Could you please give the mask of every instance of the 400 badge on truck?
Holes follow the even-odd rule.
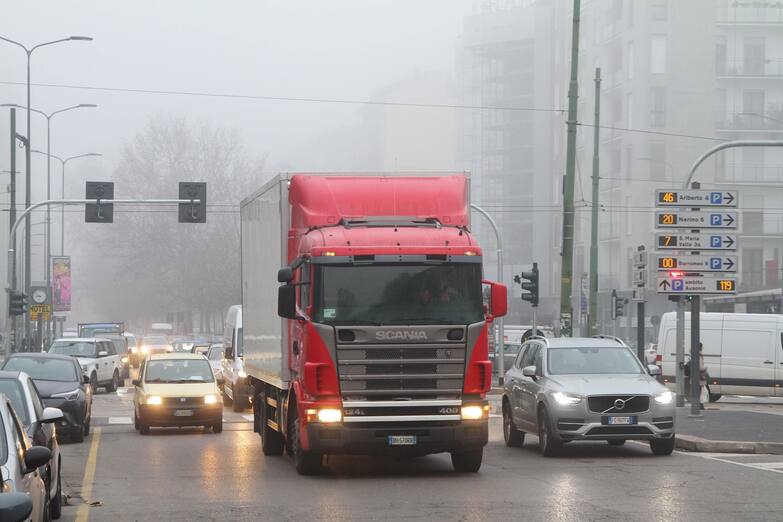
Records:
[[[266,455],[291,454],[300,474],[318,473],[326,454],[421,455],[449,451],[456,471],[474,472],[479,470],[488,435],[488,404],[485,396],[491,386],[491,365],[488,355],[487,329],[494,317],[505,315],[507,306],[506,286],[482,280],[482,255],[469,227],[469,177],[463,174],[436,175],[428,174],[297,174],[277,176],[241,203],[244,366],[253,390],[254,425]],[[489,286],[489,303],[485,306],[482,285]]]

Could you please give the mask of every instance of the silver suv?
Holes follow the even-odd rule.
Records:
[[[619,339],[607,337],[587,338],[551,338],[535,337],[526,342],[506,375],[502,403],[504,438],[508,446],[522,446],[526,432],[538,433],[541,452],[546,456],[556,456],[564,443],[576,440],[606,440],[611,445],[620,446],[630,439],[648,440],[654,455],[670,455],[675,445],[675,418],[674,395],[653,378],[661,371],[656,366],[644,367],[633,352]]]

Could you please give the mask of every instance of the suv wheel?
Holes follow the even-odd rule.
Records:
[[[115,392],[119,387],[119,375],[117,370],[115,369],[114,373],[113,373],[111,382],[107,385],[106,390],[109,393]]]
[[[95,393],[98,386],[97,373],[93,371],[90,376],[89,383],[94,394]]]
[[[503,432],[506,445],[510,447],[521,447],[524,443],[525,433],[518,430],[512,418],[510,405],[508,401],[504,401],[502,410],[503,416]]]
[[[671,455],[674,449],[675,445],[675,437],[673,436],[668,439],[650,439],[650,446],[653,454],[657,456],[666,456]]]
[[[542,455],[549,457],[553,457],[558,455],[562,447],[562,442],[552,433],[551,424],[546,408],[542,406],[539,412],[538,422],[539,436],[539,445]]]

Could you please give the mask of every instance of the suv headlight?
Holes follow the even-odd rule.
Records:
[[[52,393],[51,397],[64,398],[68,401],[75,401],[78,399],[80,390],[78,388],[71,391],[53,394]]]
[[[669,404],[673,401],[674,395],[671,391],[664,391],[654,397],[655,402],[659,404]]]
[[[563,405],[573,405],[581,403],[581,396],[576,395],[563,392],[554,392],[553,397],[558,404]]]

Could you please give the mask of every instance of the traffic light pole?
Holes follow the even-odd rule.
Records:
[[[76,200],[49,200],[40,202],[27,207],[17,218],[10,230],[8,244],[8,257],[7,288],[8,292],[15,292],[17,283],[15,267],[16,255],[16,233],[19,226],[34,210],[43,207],[49,208],[53,205],[72,206],[80,206],[90,204],[96,204],[96,199],[78,199]],[[169,205],[180,204],[201,205],[200,199],[127,199],[100,200],[100,204],[130,204]],[[6,309],[4,310],[6,317],[10,317],[10,297],[6,302]],[[6,336],[5,354],[9,354],[8,341],[10,336]],[[12,321],[14,329],[13,331],[14,339],[18,338],[16,334],[16,321]]]

